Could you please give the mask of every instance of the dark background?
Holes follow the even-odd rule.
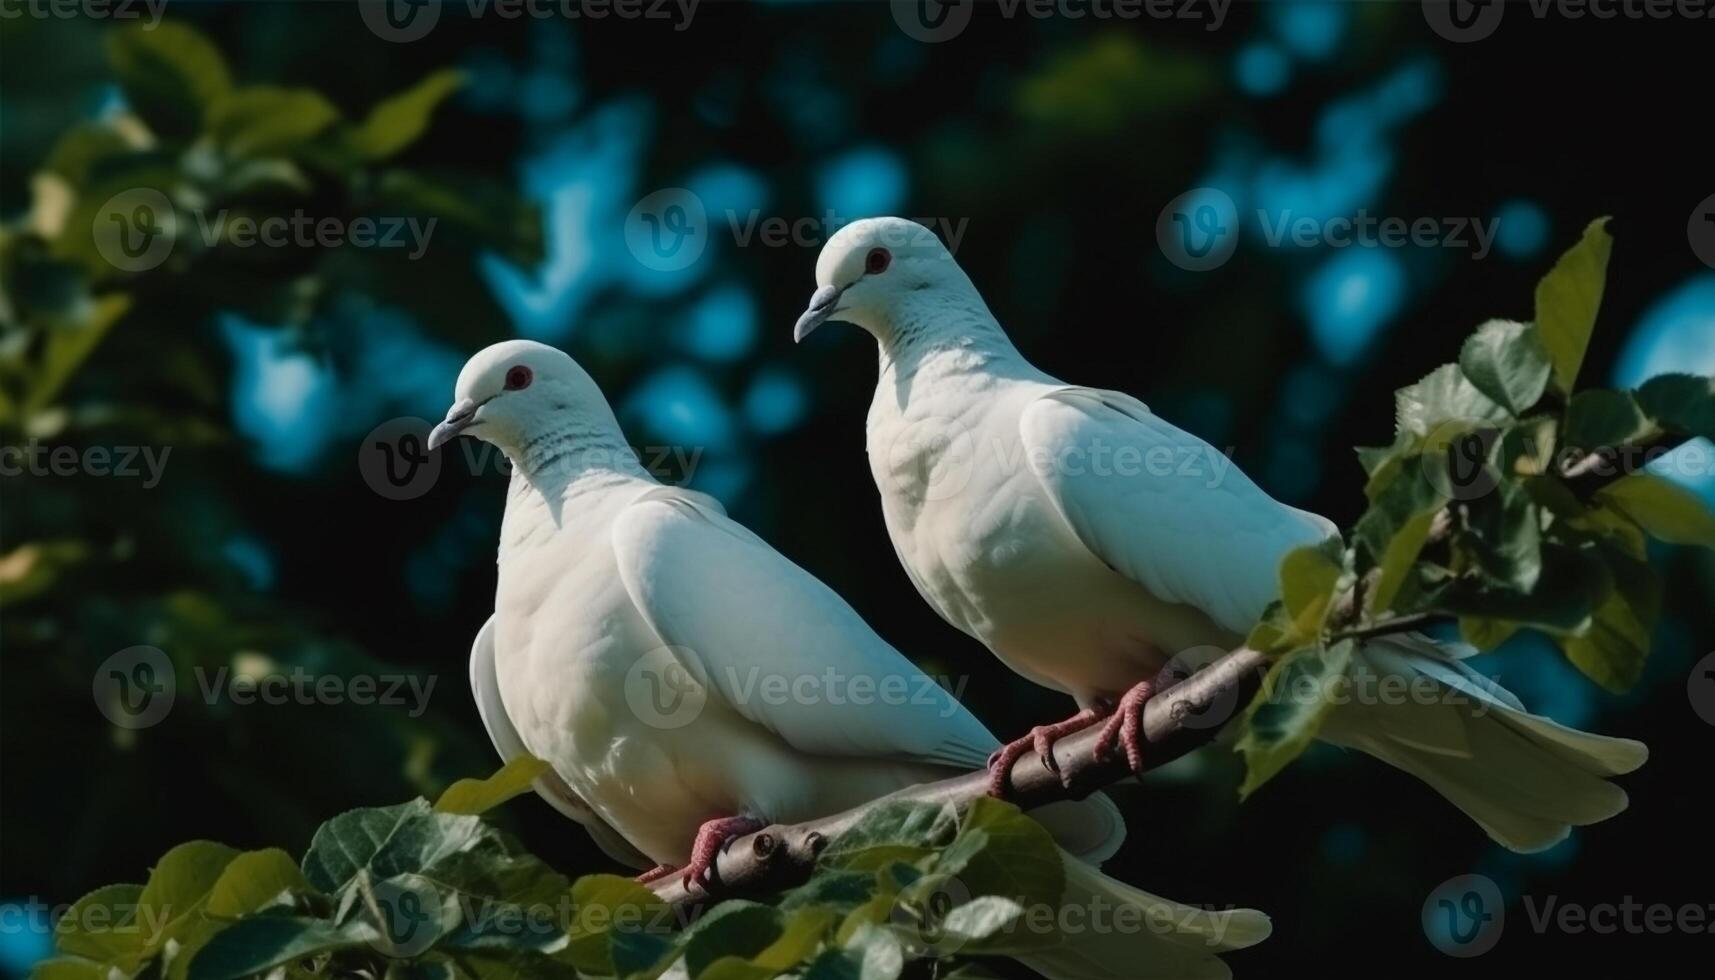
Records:
[[[1715,372],[1715,277],[1687,243],[1687,221],[1715,188],[1706,136],[1713,21],[1537,18],[1515,3],[1493,38],[1455,45],[1431,32],[1418,3],[1236,3],[1219,31],[1179,20],[1007,19],[987,3],[959,38],[927,45],[905,36],[885,3],[704,3],[684,32],[664,22],[472,19],[454,2],[428,37],[409,44],[378,39],[348,3],[168,3],[166,18],[194,24],[216,41],[240,81],[315,88],[352,114],[442,66],[470,76],[403,160],[542,203],[546,257],[518,265],[480,248],[431,252],[400,279],[345,275],[309,315],[272,322],[222,302],[150,293],[148,314],[121,321],[67,391],[72,406],[114,408],[118,421],[73,422],[44,443],[173,445],[161,487],[112,478],[4,477],[0,556],[35,541],[82,541],[93,556],[3,611],[0,899],[63,903],[106,881],[138,880],[170,844],[197,837],[301,852],[319,821],[352,806],[393,803],[494,766],[464,682],[469,640],[491,610],[503,477],[450,456],[428,492],[400,502],[373,492],[356,465],[365,432],[395,416],[439,417],[462,359],[486,343],[522,334],[565,346],[603,383],[635,442],[700,451],[690,482],[848,598],[880,633],[932,670],[967,679],[966,702],[1004,738],[1071,708],[1008,674],[916,597],[888,544],[862,446],[875,357],[867,336],[836,324],[795,350],[790,327],[811,291],[819,241],[776,247],[735,242],[724,212],[790,219],[893,213],[968,222],[957,256],[1026,355],[1060,378],[1127,391],[1223,448],[1277,497],[1349,524],[1364,503],[1352,446],[1390,441],[1393,391],[1455,355],[1465,333],[1489,317],[1529,318],[1533,284],[1590,219],[1611,214],[1616,245],[1587,378],[1624,385],[1665,369]],[[1688,698],[1688,674],[1715,642],[1715,565],[1707,554],[1662,549],[1669,604],[1644,681],[1625,697],[1605,695],[1530,636],[1481,662],[1530,705],[1572,725],[1648,741],[1652,761],[1625,780],[1631,810],[1541,855],[1508,854],[1422,785],[1371,760],[1320,747],[1241,807],[1237,757],[1215,750],[1113,792],[1133,827],[1110,873],[1186,902],[1253,905],[1274,916],[1275,938],[1230,960],[1240,976],[1286,968],[1335,974],[1558,971],[1599,974],[1708,953],[1715,935],[1537,934],[1523,902],[1697,904],[1715,921],[1704,797],[1712,732]],[[90,702],[90,675],[111,652],[144,642],[167,650],[181,668],[254,656],[341,674],[411,669],[438,679],[428,709],[202,705],[184,669],[173,715],[140,733],[110,727]],[[12,223],[31,208],[32,175],[72,123],[124,112],[102,54],[103,20],[25,18],[0,21],[0,213]],[[1183,273],[1156,247],[1156,219],[1170,199],[1196,186],[1218,186],[1247,213],[1501,219],[1497,249],[1270,247],[1252,232],[1217,271]],[[1428,942],[1419,913],[1436,885],[1465,872],[1489,875],[1509,899],[1504,937],[1478,959],[1450,960]],[[693,189],[710,212],[709,248],[689,270],[658,273],[626,251],[625,215],[650,190]],[[582,831],[530,798],[502,813],[535,851],[566,871],[609,869]],[[44,954],[38,933],[0,934],[8,971]]]

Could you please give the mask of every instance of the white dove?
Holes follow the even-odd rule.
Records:
[[[477,636],[471,659],[472,685],[484,724],[503,759],[528,751],[552,766],[535,789],[560,811],[588,828],[605,853],[636,868],[656,864],[645,880],[678,870],[704,880],[725,841],[775,822],[799,822],[847,809],[904,787],[980,767],[999,743],[973,715],[874,633],[836,593],[727,516],[712,497],[659,483],[638,464],[596,382],[566,354],[530,340],[492,345],[471,358],[457,380],[454,406],[429,437],[431,450],[463,433],[493,443],[514,467],[500,537],[496,611]],[[1054,976],[1227,975],[1215,953],[1256,943],[1268,934],[1267,917],[1251,910],[1206,913],[1132,889],[1068,855],[1066,902],[1140,906],[1156,927],[1032,955],[1027,962]],[[1099,796],[1034,811],[1064,847],[1093,863],[1111,856],[1125,835],[1123,822],[1111,802]]]
[[[930,230],[900,218],[876,218],[848,224],[825,244],[816,266],[817,289],[794,331],[799,341],[829,318],[854,323],[873,335],[881,351],[879,379],[867,419],[867,449],[889,533],[905,571],[928,603],[951,624],[985,644],[1006,665],[1034,682],[1072,696],[1082,710],[1068,722],[1039,728],[1006,748],[993,767],[995,792],[1003,793],[1010,761],[1033,748],[1053,770],[1052,740],[1105,719],[1099,750],[1122,743],[1135,770],[1141,765],[1140,712],[1158,674],[1174,655],[1200,647],[1235,648],[1277,595],[1277,568],[1286,551],[1339,534],[1332,521],[1275,501],[1203,441],[1173,426],[1127,394],[1066,384],[1030,365],[1009,340],[968,277]],[[1355,690],[1378,690],[1377,680],[1433,685],[1437,697],[1401,704],[1351,702],[1332,711],[1321,738],[1362,750],[1424,780],[1510,849],[1529,851],[1553,846],[1575,826],[1601,821],[1625,809],[1626,795],[1604,778],[1636,769],[1648,755],[1642,743],[1579,732],[1526,712],[1515,698],[1458,661],[1470,648],[1441,645],[1418,635],[1370,640],[1354,663]],[[1206,464],[1195,477],[1178,475],[1184,459],[1216,462],[1217,481]]]

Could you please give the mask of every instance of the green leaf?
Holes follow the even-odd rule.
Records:
[[[44,334],[44,346],[38,369],[32,375],[24,402],[24,414],[28,416],[52,405],[64,386],[93,352],[112,327],[131,307],[131,298],[129,294],[114,293],[101,296],[88,306],[74,323],[53,324]]]
[[[1480,392],[1515,415],[1521,415],[1537,403],[1546,389],[1553,368],[1534,325],[1492,319],[1481,326],[1465,343],[1460,353],[1459,366],[1462,372]]]
[[[1333,705],[1332,697],[1343,681],[1357,644],[1351,640],[1343,640],[1329,648],[1309,647],[1293,652],[1276,662],[1265,677],[1260,691],[1245,714],[1244,732],[1235,749],[1245,756],[1247,775],[1240,789],[1241,799],[1247,798],[1298,756],[1314,738]]]
[[[1692,545],[1715,549],[1715,516],[1697,495],[1652,473],[1638,472],[1627,476],[1605,487],[1596,494],[1597,500],[1620,511],[1656,538],[1673,544]]]
[[[671,952],[671,926],[675,921],[672,913],[648,888],[629,878],[600,874],[581,877],[571,887],[575,915],[568,927],[569,943],[562,957],[585,974],[626,976],[652,968]]]
[[[118,29],[107,34],[107,55],[129,103],[157,134],[167,138],[187,139],[197,133],[209,108],[231,90],[231,77],[225,61],[216,46],[203,35],[187,25],[172,20]]]
[[[1493,493],[1466,503],[1468,528],[1454,537],[1455,547],[1461,555],[1474,561],[1477,570],[1490,581],[1520,592],[1530,592],[1536,585],[1543,571],[1542,549],[1543,537],[1539,509],[1529,493],[1516,480],[1498,483]]]
[[[1638,405],[1659,427],[1678,433],[1715,439],[1715,379],[1685,374],[1667,374],[1651,378],[1634,393]]]
[[[1629,393],[1607,389],[1592,389],[1580,392],[1572,398],[1567,410],[1564,438],[1565,445],[1588,451],[1637,443],[1652,435],[1656,429]]]
[[[350,134],[351,145],[362,156],[371,160],[378,160],[393,156],[418,139],[427,128],[433,111],[465,83],[463,72],[448,69],[434,72],[409,89],[377,104],[363,121]]]
[[[1442,426],[1452,422],[1474,429],[1485,422],[1494,423],[1506,421],[1510,416],[1507,410],[1486,395],[1464,375],[1457,364],[1446,364],[1435,370],[1415,384],[1398,390],[1396,394],[1396,427],[1399,435],[1427,436]]]
[[[540,211],[534,204],[516,196],[507,188],[465,178],[440,179],[406,170],[391,170],[381,175],[376,184],[377,209],[403,217],[433,218],[448,231],[455,232],[484,247],[491,248],[517,264],[534,265],[543,259],[544,238]]]
[[[1610,547],[1605,551],[1615,586],[1596,609],[1587,629],[1558,637],[1564,653],[1584,674],[1609,691],[1622,694],[1635,685],[1642,674],[1655,624],[1660,614],[1662,592],[1659,578],[1646,561],[1635,560]]]
[[[514,797],[530,790],[534,780],[550,769],[546,762],[526,753],[510,760],[500,770],[485,779],[462,778],[448,788],[435,803],[434,808],[437,812],[456,814],[481,814]]]
[[[1379,564],[1380,573],[1370,594],[1369,611],[1373,617],[1390,610],[1427,540],[1437,512],[1436,508],[1420,512],[1408,519],[1390,539]]]
[[[110,980],[109,967],[89,960],[66,957],[43,960],[34,965],[29,974],[30,980]]]
[[[240,854],[236,849],[210,841],[191,841],[172,848],[157,863],[139,899],[139,915],[151,929],[146,948],[151,954],[162,949],[169,939],[177,939],[196,926],[212,889],[229,865]]]
[[[1536,322],[1543,345],[1553,365],[1556,386],[1564,394],[1572,394],[1596,319],[1603,293],[1612,240],[1605,227],[1608,218],[1599,218],[1587,227],[1580,241],[1564,254],[1537,286],[1535,298]]]
[[[312,888],[288,853],[278,847],[242,853],[233,858],[209,891],[207,909],[210,915],[234,918],[258,912],[272,905],[284,894],[311,892]]]
[[[220,100],[211,110],[210,129],[216,141],[232,156],[243,158],[289,151],[319,135],[339,118],[338,110],[319,93],[309,89],[291,89],[269,86],[254,86],[241,89]]]
[[[970,805],[961,823],[959,836],[940,856],[933,870],[942,875],[954,875],[973,896],[999,895],[1030,904],[1056,905],[1065,887],[1065,872],[1058,849],[1048,831],[1012,804],[982,796]]]
[[[131,884],[115,884],[96,889],[76,901],[55,924],[55,944],[57,952],[119,967],[123,972],[132,973],[144,959],[153,922],[139,917],[143,886]]]
[[[745,962],[769,949],[784,933],[783,914],[775,907],[742,900],[729,900],[699,921],[688,933],[684,948],[684,963],[689,976],[699,978],[718,961],[730,957]],[[727,976],[737,977],[743,975],[729,966],[722,973]]]
[[[1337,538],[1320,544],[1295,548],[1282,558],[1279,570],[1282,600],[1285,611],[1301,635],[1313,636],[1318,634],[1325,620],[1343,571]]]
[[[1501,620],[1472,617],[1460,617],[1459,622],[1460,633],[1464,641],[1483,651],[1495,650],[1517,631],[1519,625]]]
[[[1485,577],[1466,576],[1430,584],[1423,599],[1424,606],[1454,616],[1501,620],[1551,631],[1568,632],[1586,629],[1596,607],[1601,603],[1614,583],[1603,562],[1583,549],[1552,540],[1542,543],[1541,574],[1533,587],[1523,591]]]
[[[232,980],[259,975],[290,961],[326,952],[368,946],[381,948],[385,939],[366,919],[354,918],[340,925],[321,919],[264,915],[240,920],[213,937],[193,956],[188,969],[188,980]]]
[[[874,870],[896,860],[913,861],[949,844],[957,834],[958,822],[956,811],[949,805],[895,801],[871,809],[855,824],[831,840],[819,856],[818,864],[828,868],[852,870]]]

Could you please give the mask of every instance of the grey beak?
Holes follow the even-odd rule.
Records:
[[[842,292],[841,288],[831,285],[819,287],[811,298],[808,308],[797,320],[793,334],[795,342],[800,342],[824,322],[832,316]]]
[[[475,413],[481,403],[469,398],[459,400],[450,408],[444,420],[430,432],[427,447],[429,451],[433,451],[451,440],[464,430],[476,422]]]

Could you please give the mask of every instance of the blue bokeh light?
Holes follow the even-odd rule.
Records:
[[[1549,241],[1551,229],[1548,215],[1541,206],[1531,200],[1513,199],[1502,204],[1493,215],[1495,251],[1509,259],[1519,260],[1532,258],[1541,253]]]
[[[1235,77],[1239,88],[1247,94],[1260,97],[1272,96],[1284,90],[1290,78],[1291,62],[1281,48],[1273,44],[1259,42],[1248,45],[1239,51],[1234,63]]]
[[[1320,61],[1332,55],[1337,49],[1344,34],[1349,13],[1346,5],[1332,0],[1290,0],[1269,5],[1270,17],[1275,34],[1292,53],[1305,60]]]
[[[870,146],[856,149],[831,159],[818,169],[814,178],[817,199],[821,207],[844,222],[864,217],[897,214],[902,208],[907,195],[908,179],[906,167],[897,154],[885,148]]]
[[[632,390],[625,401],[625,413],[640,420],[651,438],[666,439],[671,445],[720,453],[731,450],[735,442],[733,419],[720,394],[700,372],[688,366],[674,365],[662,369],[649,376]]]
[[[759,314],[755,300],[748,290],[736,285],[729,284],[717,287],[695,304],[683,322],[679,342],[688,352],[707,361],[729,363],[742,359],[752,348],[757,338]]]
[[[1613,372],[1612,383],[1621,387],[1634,387],[1659,374],[1681,372],[1706,375],[1715,374],[1715,274],[1701,272],[1654,303],[1643,314],[1622,348]],[[1715,446],[1700,438],[1649,464],[1648,469],[1697,493],[1709,505],[1715,508]]]
[[[795,374],[776,367],[761,369],[752,381],[744,397],[742,409],[747,424],[756,432],[766,435],[773,435],[789,430],[802,420],[807,410],[809,400],[803,381]]]
[[[1302,304],[1313,344],[1326,361],[1337,366],[1347,366],[1358,360],[1384,325],[1403,308],[1407,283],[1406,274],[1399,259],[1384,248],[1353,246],[1330,259],[1311,275],[1303,287]]]

